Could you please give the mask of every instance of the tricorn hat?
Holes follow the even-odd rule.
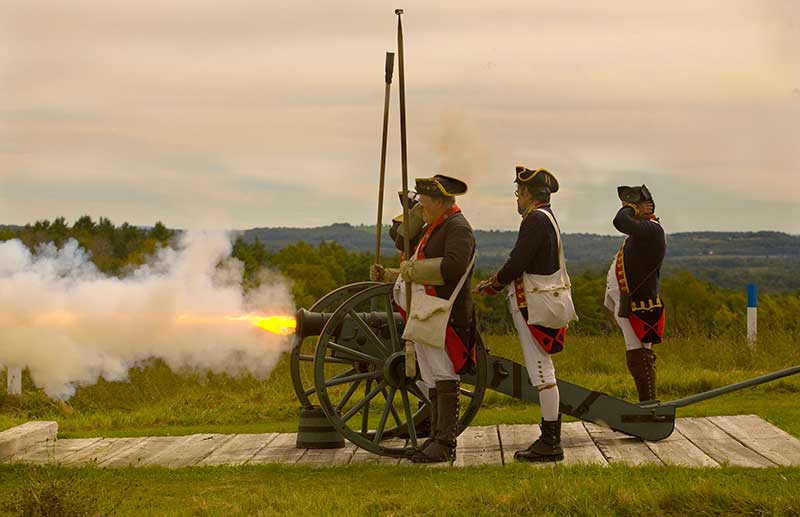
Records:
[[[515,183],[524,184],[534,187],[545,187],[552,193],[559,191],[559,183],[553,174],[543,168],[532,170],[521,165],[517,165],[515,171]]]
[[[624,202],[637,203],[644,201],[653,201],[653,197],[648,188],[644,184],[640,186],[620,186],[617,188],[619,199]]]
[[[418,202],[418,198],[417,193],[412,191],[408,191],[407,195],[408,199],[408,208],[410,209],[414,207]],[[398,195],[401,207],[403,204],[403,192],[399,190]]]
[[[418,194],[436,197],[452,197],[465,194],[469,188],[466,183],[458,179],[443,175],[438,174],[429,178],[416,178],[416,183],[415,188]]]

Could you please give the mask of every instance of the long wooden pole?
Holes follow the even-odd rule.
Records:
[[[401,146],[403,216],[404,234],[404,255],[406,261],[411,259],[409,223],[408,175],[407,152],[406,121],[405,95],[403,38],[401,17],[403,9],[396,9],[395,13],[398,17],[398,28],[397,32],[398,48],[398,65],[400,112]],[[405,370],[408,377],[416,377],[416,356],[413,343],[406,341],[405,346]],[[411,282],[405,282],[407,318],[411,316]]]
[[[381,255],[381,245],[382,219],[384,195],[385,173],[387,145],[388,124],[390,97],[390,91],[392,79],[394,62],[394,53],[387,51],[385,61],[385,92],[383,118],[381,159],[377,219],[376,246],[376,258],[375,263],[380,265]]]

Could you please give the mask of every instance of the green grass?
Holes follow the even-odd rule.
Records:
[[[504,468],[426,469],[361,465],[332,468],[265,466],[196,468],[172,470],[158,468],[114,469],[43,467],[0,465],[0,515],[203,515],[207,514],[254,515],[525,515],[800,515],[800,468],[747,469],[687,469],[675,467],[562,467],[539,469],[517,463]],[[190,372],[173,372],[158,360],[132,370],[129,382],[104,382],[79,388],[68,405],[52,402],[25,377],[23,397],[0,396],[0,430],[33,419],[58,420],[61,437],[295,431],[298,405],[291,384],[286,357],[267,380]],[[658,348],[658,373],[662,400],[677,398],[800,363],[800,354],[791,335],[763,339],[754,352],[742,342],[710,340],[671,340]],[[632,401],[635,389],[626,371],[622,338],[569,337],[567,350],[555,357],[559,377]],[[800,376],[796,376],[680,409],[677,416],[758,414],[800,438]],[[539,419],[538,407],[490,391],[473,424],[528,423]],[[486,338],[492,353],[521,361],[521,351],[514,337],[497,336]]]
[[[80,387],[68,405],[52,402],[25,377],[22,397],[0,396],[0,430],[34,419],[59,421],[60,437],[168,435],[207,432],[234,433],[296,431],[298,403],[291,387],[288,360],[284,357],[268,380],[191,372],[174,372],[158,360],[131,370],[129,382],[100,382],[92,386]],[[691,340],[670,340],[657,348],[660,398],[664,400],[682,397],[800,363],[800,352],[791,336],[764,336],[757,349],[752,352],[744,342],[703,339]],[[620,337],[605,338],[570,336],[566,350],[555,357],[557,373],[563,379],[625,399],[635,400],[635,389],[626,369],[624,347]],[[757,414],[800,437],[800,375],[679,409],[678,416]],[[539,418],[538,407],[489,391],[473,424],[533,422]],[[515,337],[491,336],[485,339],[492,353],[521,361],[522,355]],[[0,383],[5,383],[3,372]]]
[[[173,470],[159,468],[115,469],[39,467],[0,466],[0,514],[59,515],[266,515],[528,515],[800,515],[800,468],[753,470],[732,468],[694,469],[667,467],[576,467],[536,468],[518,464],[509,466],[456,469],[432,469],[409,467],[355,466],[321,469],[272,466],[196,468]]]

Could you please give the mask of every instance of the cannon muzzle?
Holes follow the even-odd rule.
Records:
[[[305,338],[311,336],[315,336],[320,334],[324,326],[330,318],[333,313],[312,312],[302,308],[296,312],[296,325],[295,334],[300,338]]]
[[[320,334],[326,323],[330,320],[332,313],[313,312],[300,308],[296,314],[296,324],[295,335],[301,339],[312,336],[316,336]],[[384,312],[363,312],[356,315],[369,326],[373,328],[377,334],[388,326],[388,315]],[[394,316],[397,327],[401,333],[404,326],[404,322],[400,313],[395,312]],[[351,315],[346,315],[343,322],[349,322],[351,319]]]

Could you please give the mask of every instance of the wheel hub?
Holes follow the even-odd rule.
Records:
[[[383,376],[388,385],[396,388],[400,388],[406,385],[413,380],[406,377],[405,370],[405,352],[395,352],[385,361],[383,369]]]

